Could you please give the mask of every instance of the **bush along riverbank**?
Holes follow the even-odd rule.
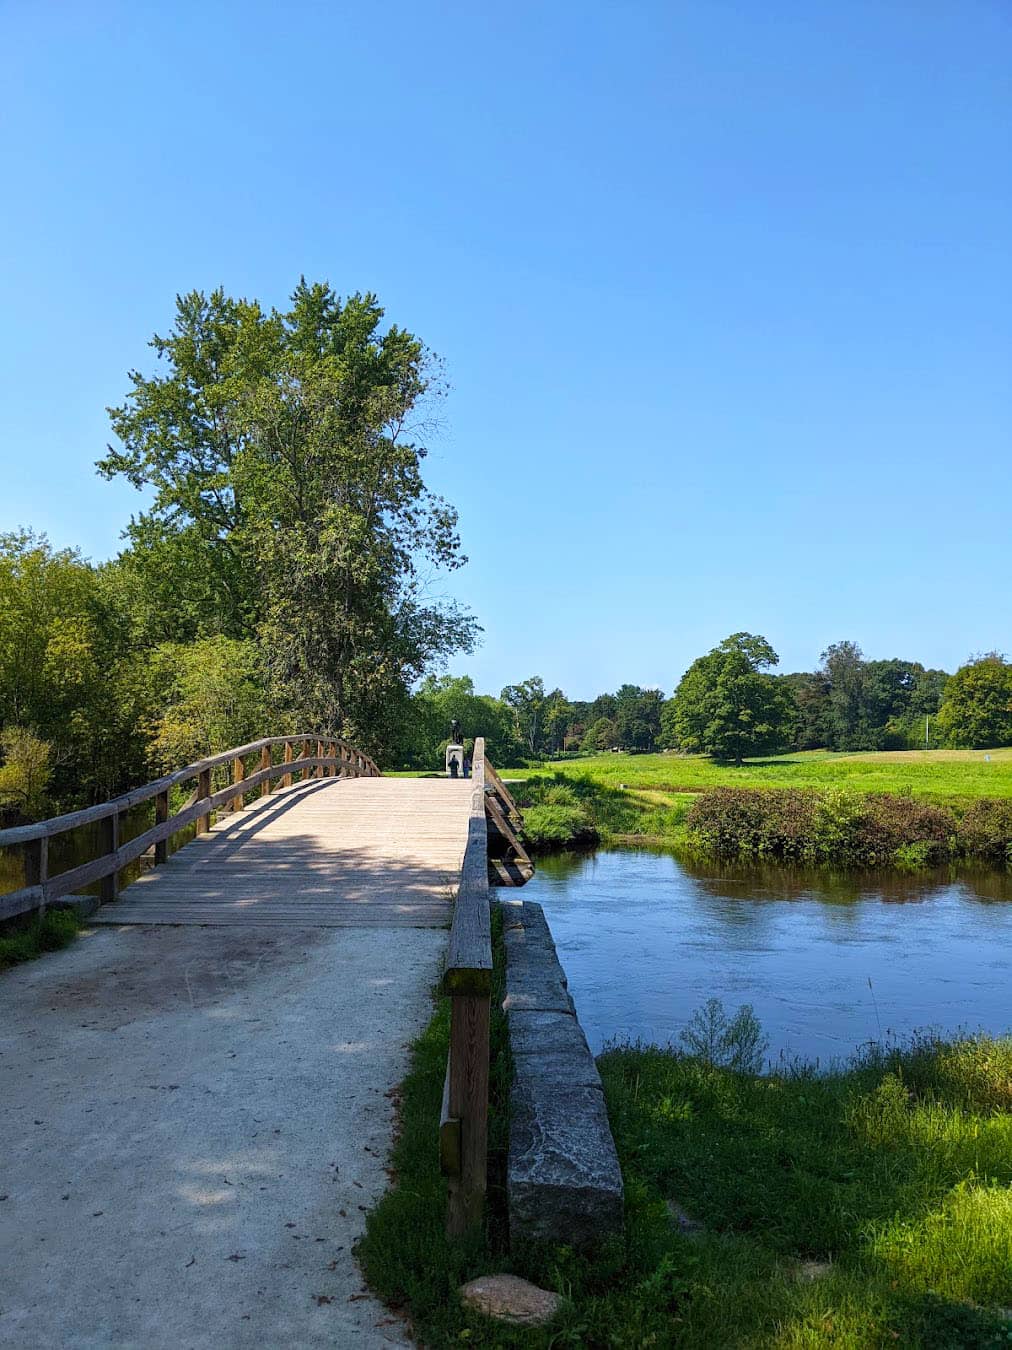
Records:
[[[861,867],[889,866],[930,867],[961,859],[1005,868],[1012,860],[1012,801],[981,798],[968,803],[962,814],[947,806],[935,805],[910,796],[887,794],[857,794],[809,789],[718,788],[702,793],[685,816],[685,833],[692,844],[702,852],[722,857],[763,858],[802,863],[825,863]]]
[[[761,1030],[747,1007],[729,1018],[714,999],[693,1018],[677,1049],[627,1045],[610,1049],[598,1060],[625,1182],[626,1234],[587,1257],[564,1247],[508,1247],[503,1187],[507,1126],[508,1053],[497,998],[494,1002],[490,1183],[485,1226],[468,1240],[450,1241],[444,1231],[446,1194],[435,1147],[448,1039],[447,1009],[442,1005],[415,1046],[400,1101],[400,1132],[392,1160],[392,1186],[370,1215],[357,1254],[371,1287],[409,1319],[416,1339],[428,1347],[655,1347],[862,1350],[897,1345],[920,1350],[983,1350],[1012,1342],[1012,1039],[917,1040],[901,1050],[869,1050],[844,1069],[823,1076],[795,1063],[763,1078],[757,1072],[765,1053]],[[563,1296],[559,1314],[546,1328],[522,1328],[489,1321],[462,1305],[458,1288],[470,1278],[502,1271],[519,1275]]]
[[[1002,870],[1012,865],[1012,799],[982,797],[938,804],[907,793],[869,793],[842,789],[721,787],[682,793],[606,784],[586,775],[575,777],[560,773],[550,776],[532,776],[511,786],[524,815],[526,832],[534,852],[617,843],[650,843],[695,856],[860,868],[877,867],[928,868],[959,860]]]

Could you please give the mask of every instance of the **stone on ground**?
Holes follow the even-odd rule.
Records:
[[[465,1305],[491,1318],[523,1326],[539,1326],[548,1322],[557,1314],[561,1301],[559,1295],[543,1289],[525,1280],[510,1274],[500,1274],[476,1278],[461,1288],[460,1295]]]

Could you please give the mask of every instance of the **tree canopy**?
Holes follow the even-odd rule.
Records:
[[[950,743],[956,747],[973,748],[990,748],[1012,744],[1012,666],[999,652],[991,652],[972,659],[955,673],[946,683],[939,721]]]
[[[425,593],[421,568],[452,570],[463,563],[455,510],[426,487],[421,469],[432,401],[441,395],[439,365],[417,337],[396,326],[383,327],[384,312],[373,295],[356,294],[343,301],[326,285],[302,280],[283,313],[217,292],[178,297],[173,331],[151,343],[165,370],[152,377],[133,371],[125,404],[109,410],[121,447],[111,448],[98,467],[153,492],[152,504],[130,523],[128,566],[160,604],[149,616],[153,637],[178,640],[213,635],[258,641],[274,702],[303,722],[375,745],[387,735],[386,711],[434,662],[473,645],[477,626],[470,615]]]
[[[741,631],[728,637],[715,648],[692,663],[676,689],[666,726],[681,748],[740,763],[745,757],[772,752],[788,744],[796,712],[789,688],[767,672],[778,663],[778,656],[765,638]]]

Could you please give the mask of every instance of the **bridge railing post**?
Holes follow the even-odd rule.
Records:
[[[286,765],[291,763],[293,758],[293,743],[287,739],[284,744],[283,760]],[[284,774],[281,779],[281,786],[285,788],[291,787],[293,782],[293,774],[289,771]]]
[[[260,769],[264,772],[269,771],[272,766],[272,750],[270,745],[266,745],[261,749],[260,764]],[[271,791],[271,781],[269,777],[265,777],[261,783],[260,788],[260,796],[265,797],[269,795]]]
[[[119,812],[113,812],[100,822],[100,832],[102,840],[102,851],[104,855],[115,855],[119,848]],[[100,900],[103,905],[115,900],[118,894],[118,870],[114,869],[100,880]]]
[[[40,897],[38,903],[38,910],[40,918],[46,909],[45,888],[48,877],[48,838],[44,836],[30,841],[23,846],[23,863],[26,888],[40,888]]]
[[[483,739],[475,742],[468,836],[455,903],[442,989],[451,999],[450,1042],[440,1126],[440,1159],[448,1181],[447,1233],[456,1237],[482,1222],[487,1181],[487,1138],[492,957]]]
[[[169,794],[167,790],[156,795],[155,800],[155,825],[165,825],[169,819]],[[168,850],[169,840],[167,837],[156,841],[154,848],[154,859],[155,865],[164,864],[168,858]]]
[[[197,801],[207,801],[211,795],[211,769],[202,769],[198,775]],[[209,832],[211,821],[211,815],[209,810],[197,816],[195,831],[198,835]]]

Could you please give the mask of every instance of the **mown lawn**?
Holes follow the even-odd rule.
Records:
[[[597,828],[604,843],[638,839],[688,850],[699,847],[685,827],[685,818],[700,793],[712,787],[837,789],[856,794],[883,793],[913,796],[954,810],[958,818],[972,801],[981,798],[1012,798],[1012,748],[989,751],[878,752],[843,755],[824,751],[797,753],[736,766],[719,764],[704,756],[605,754],[504,770],[505,778],[515,781],[515,796],[532,809],[527,813],[533,842],[542,847],[543,801],[553,794],[552,784],[567,784],[579,799],[586,819]],[[529,791],[522,784],[535,779]]]
[[[508,1249],[502,1211],[501,1157],[494,1153],[488,1229],[469,1243],[450,1243],[443,1234],[445,1187],[438,1173],[435,1142],[447,1042],[445,1009],[416,1045],[402,1100],[402,1130],[394,1155],[395,1184],[370,1216],[359,1256],[372,1287],[411,1318],[417,1339],[426,1346],[630,1347],[869,1348],[900,1346],[923,1350],[968,1350],[1012,1344],[1012,1041],[974,1040],[955,1045],[928,1043],[821,1079],[806,1074],[762,1079],[654,1048],[623,1048],[607,1052],[599,1062],[626,1184],[626,1237],[589,1258],[564,1248]],[[462,1308],[456,1290],[468,1278],[498,1270],[510,1270],[564,1295],[562,1313],[547,1330],[520,1330],[494,1324]]]
[[[908,751],[838,754],[822,751],[800,752],[735,766],[717,764],[706,756],[605,754],[506,771],[511,779],[558,772],[573,778],[587,777],[607,788],[624,786],[636,790],[666,794],[693,793],[713,786],[845,788],[861,792],[913,793],[941,802],[985,796],[1012,797],[1012,747],[988,751]]]

